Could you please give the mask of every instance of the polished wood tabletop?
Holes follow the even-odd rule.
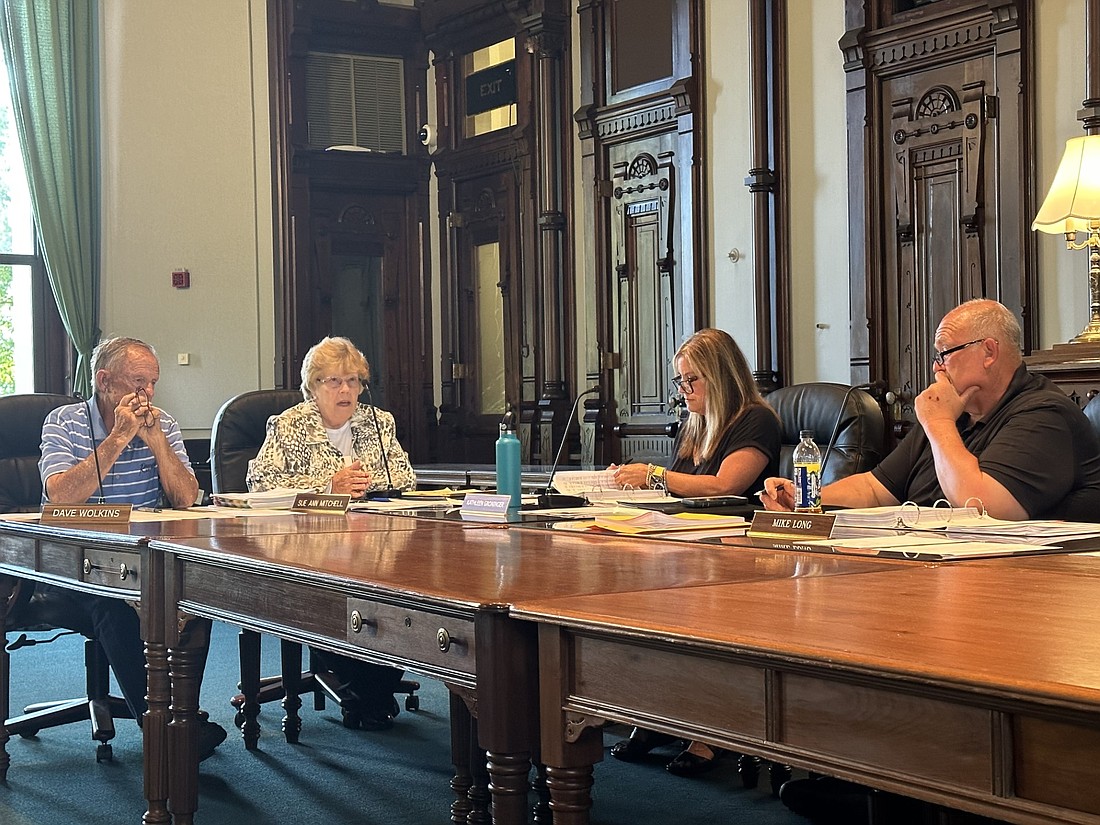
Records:
[[[648,725],[1015,822],[1100,822],[1100,614],[1100,557],[1042,557],[909,566],[867,575],[795,578],[517,602],[514,617],[539,622],[543,683],[543,754],[551,777],[558,775],[562,810],[555,810],[555,824],[588,822],[587,770],[603,755],[593,732],[607,719]],[[687,678],[697,686],[691,693],[678,688]]]
[[[167,601],[178,606],[182,617],[200,615],[442,679],[452,691],[452,755],[455,761],[453,821],[483,819],[486,799],[477,797],[486,761],[491,767],[494,822],[526,822],[529,760],[538,747],[538,668],[534,625],[512,621],[508,612],[516,600],[778,578],[843,576],[892,569],[897,562],[809,553],[800,554],[507,525],[355,514],[349,518],[395,529],[321,533],[233,535],[224,532],[204,537],[153,540],[151,547],[166,554]],[[171,793],[176,822],[191,822],[197,803],[194,756],[187,744],[171,747],[178,784]],[[188,679],[188,652],[183,642],[169,652],[178,666],[173,670],[173,725],[182,732],[191,729],[198,700]],[[469,760],[471,736],[485,752],[486,758]]]

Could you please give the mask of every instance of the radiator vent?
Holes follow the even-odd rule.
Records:
[[[353,145],[380,152],[405,153],[405,126],[403,64],[399,58],[319,52],[310,52],[307,57],[306,83],[308,140],[311,147],[322,148],[337,145]]]

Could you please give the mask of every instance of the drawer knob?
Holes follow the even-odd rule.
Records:
[[[451,645],[451,638],[448,631],[444,628],[439,628],[437,632],[437,642],[440,652],[447,653]]]
[[[372,627],[376,627],[376,623],[364,617],[360,611],[357,609],[350,614],[349,624],[352,632],[357,633]]]

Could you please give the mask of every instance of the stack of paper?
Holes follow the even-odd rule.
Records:
[[[911,503],[895,506],[843,509],[831,512],[836,516],[834,527],[857,527],[931,529],[941,529],[949,525],[969,524],[977,521],[982,522],[988,518],[975,507],[952,508],[946,507],[921,507]]]
[[[563,494],[585,498],[592,503],[622,501],[638,503],[668,501],[669,497],[665,491],[660,489],[624,489],[614,480],[614,470],[610,469],[595,471],[564,471],[555,473],[552,483],[553,488]]]
[[[619,515],[605,515],[595,518],[595,526],[618,533],[633,535],[650,534],[691,530],[724,530],[744,532],[749,524],[742,516],[724,516],[701,513],[689,513],[669,514],[653,511],[645,511],[640,513],[630,513]]]
[[[268,491],[244,493],[220,493],[212,495],[213,502],[220,506],[226,507],[260,509],[288,509],[292,507],[297,494],[306,493],[313,491],[284,488],[277,488]]]

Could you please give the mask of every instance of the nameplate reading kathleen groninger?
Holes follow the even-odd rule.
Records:
[[[321,494],[299,493],[295,498],[291,509],[295,511],[316,511],[345,513],[348,508],[351,498],[349,494]]]
[[[769,511],[756,511],[747,535],[780,536],[810,538],[829,538],[836,515],[826,513],[804,513]]]
[[[491,519],[504,521],[508,520],[508,511],[512,496],[506,494],[470,493],[464,497],[460,513],[461,517],[477,520]]]
[[[129,523],[133,504],[89,504],[69,505],[43,504],[40,519],[40,523],[55,523],[59,522],[70,523],[123,524]]]

